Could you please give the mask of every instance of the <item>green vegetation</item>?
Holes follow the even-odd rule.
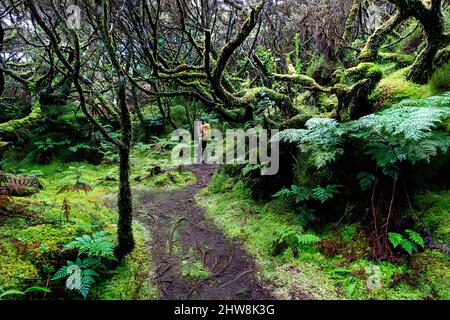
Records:
[[[232,298],[329,299],[450,299],[450,199],[448,175],[450,167],[450,9],[448,1],[395,0],[239,1],[149,1],[85,0],[71,6],[52,0],[10,0],[0,2],[0,299],[81,300],[120,300]],[[195,151],[194,137],[204,149],[210,132],[219,141],[220,134],[215,130],[237,129],[270,134],[270,144],[247,136],[239,141],[238,151],[244,150],[245,158],[214,166],[192,163],[184,157],[181,165],[170,156],[187,156],[186,151]],[[280,160],[278,172],[270,177],[262,174],[269,153]],[[227,150],[216,151],[214,156],[231,155],[227,140]],[[258,154],[257,163],[249,160],[254,151]]]
[[[109,271],[107,267],[108,260],[113,260],[114,238],[117,215],[112,208],[114,204],[113,191],[117,186],[117,180],[113,179],[117,169],[112,165],[95,166],[85,163],[62,163],[56,160],[47,165],[30,164],[27,160],[19,163],[5,161],[1,164],[7,172],[34,174],[43,185],[42,191],[28,197],[14,198],[14,204],[25,208],[23,214],[1,216],[0,241],[2,273],[0,275],[0,282],[5,290],[20,289],[26,290],[27,279],[42,278],[38,283],[44,286],[47,281],[48,267],[52,266],[52,273],[57,272],[50,282],[70,275],[66,267],[76,265],[81,267],[86,285],[80,293],[85,297],[99,299],[156,299],[158,295],[156,287],[152,283],[153,266],[147,251],[148,233],[139,223],[135,221],[136,248],[116,270]],[[132,183],[136,189],[146,189],[155,186],[163,190],[177,188],[195,181],[191,173],[171,171],[146,177]],[[133,172],[137,175],[149,172],[152,163],[157,160],[168,170],[167,154],[161,154],[150,147],[147,154],[156,158],[145,157],[138,148],[132,158],[135,166]],[[52,262],[67,258],[71,259],[64,268],[58,271]],[[79,252],[78,257],[71,254],[75,250]],[[97,259],[105,260],[106,264]]]
[[[182,262],[181,271],[181,276],[190,280],[188,281],[205,279],[211,275],[210,271],[205,267],[201,261],[197,261],[185,260]]]
[[[450,85],[448,79],[448,75],[450,72],[450,63],[448,63],[443,66],[437,70],[435,72],[432,76],[430,82],[430,83],[432,87],[435,91],[450,91]]]
[[[278,256],[273,255],[273,242],[278,241],[281,231],[283,235],[292,235],[292,226],[295,219],[295,210],[280,199],[273,200],[265,204],[255,202],[249,198],[249,190],[240,183],[234,183],[233,179],[223,174],[219,174],[214,177],[212,185],[199,196],[198,202],[203,204],[211,218],[231,237],[243,241],[247,250],[256,257],[263,282],[276,294],[277,298],[286,299],[306,298],[299,292],[307,292],[311,299],[423,299],[429,298],[448,299],[449,288],[442,283],[447,283],[450,272],[448,255],[432,250],[427,250],[413,255],[411,264],[407,263],[374,262],[369,259],[371,249],[359,224],[331,226],[321,234],[319,243],[315,235],[313,245],[300,246],[297,258],[291,250],[283,251]],[[381,289],[368,290],[366,282],[371,273],[369,269],[373,264],[380,269]],[[434,268],[438,268],[442,281],[432,273]],[[297,233],[302,227],[297,227]]]
[[[421,85],[416,84],[406,79],[406,76],[409,70],[409,67],[407,67],[396,71],[382,79],[373,93],[372,98],[375,102],[376,110],[383,110],[405,99],[420,99],[432,96],[436,92],[431,84]]]

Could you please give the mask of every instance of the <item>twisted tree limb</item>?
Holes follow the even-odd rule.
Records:
[[[434,71],[443,64],[447,62],[450,56],[447,54],[450,43],[449,34],[445,32],[441,0],[431,0],[431,4],[427,4],[421,0],[388,0],[397,7],[397,13],[383,25],[374,32],[368,40],[359,57],[363,61],[375,61],[378,57],[378,50],[391,32],[404,22],[408,18],[414,18],[422,25],[426,39],[426,44],[424,48],[418,55],[407,77],[411,81],[422,84],[427,82]]]

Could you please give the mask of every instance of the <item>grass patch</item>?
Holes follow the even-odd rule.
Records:
[[[159,299],[159,293],[157,285],[154,281],[155,272],[151,261],[149,258],[149,252],[147,244],[150,240],[150,235],[146,229],[136,221],[134,225],[136,246],[134,250],[124,261],[118,268],[112,271],[110,277],[94,288],[92,294],[92,299],[109,300],[155,300]]]
[[[443,243],[448,242],[450,238],[450,190],[437,192],[427,192],[416,195],[415,202],[419,209],[418,214],[426,229],[431,231],[434,237],[435,237]]]

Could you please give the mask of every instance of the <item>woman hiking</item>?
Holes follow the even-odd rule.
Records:
[[[210,142],[211,136],[211,127],[209,123],[207,123],[204,117],[200,117],[199,121],[200,119],[201,124],[199,128],[199,132],[202,142],[202,157],[203,161],[201,162],[206,162],[207,160],[207,156],[205,153],[209,140]]]

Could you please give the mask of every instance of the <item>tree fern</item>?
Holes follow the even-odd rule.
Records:
[[[429,161],[440,152],[446,152],[450,146],[450,135],[446,132],[436,132],[436,128],[444,119],[450,115],[450,93],[440,96],[432,97],[427,99],[405,100],[391,108],[376,114],[372,114],[355,121],[344,123],[339,123],[331,119],[310,119],[306,124],[306,129],[291,129],[282,131],[279,135],[280,140],[298,145],[301,151],[309,155],[317,167],[321,168],[338,159],[344,152],[342,146],[345,140],[349,138],[356,139],[363,143],[363,151],[374,159],[387,175],[400,162],[409,161],[413,164],[421,160]]]
[[[450,105],[450,92],[447,92],[440,95],[434,96],[428,98],[422,99],[406,99],[400,102],[395,106],[397,107],[428,107],[426,108],[433,107],[449,107]]]
[[[432,132],[450,113],[450,108],[438,107],[408,107],[403,105],[397,106],[377,114],[372,114],[352,123],[349,127],[351,132],[352,137],[360,140],[365,143],[364,147],[365,153],[371,156],[382,169],[391,168],[398,163],[405,161],[409,161],[414,164],[419,161],[424,160],[429,161],[438,154],[439,151],[446,152],[450,146],[450,138],[447,132]]]

